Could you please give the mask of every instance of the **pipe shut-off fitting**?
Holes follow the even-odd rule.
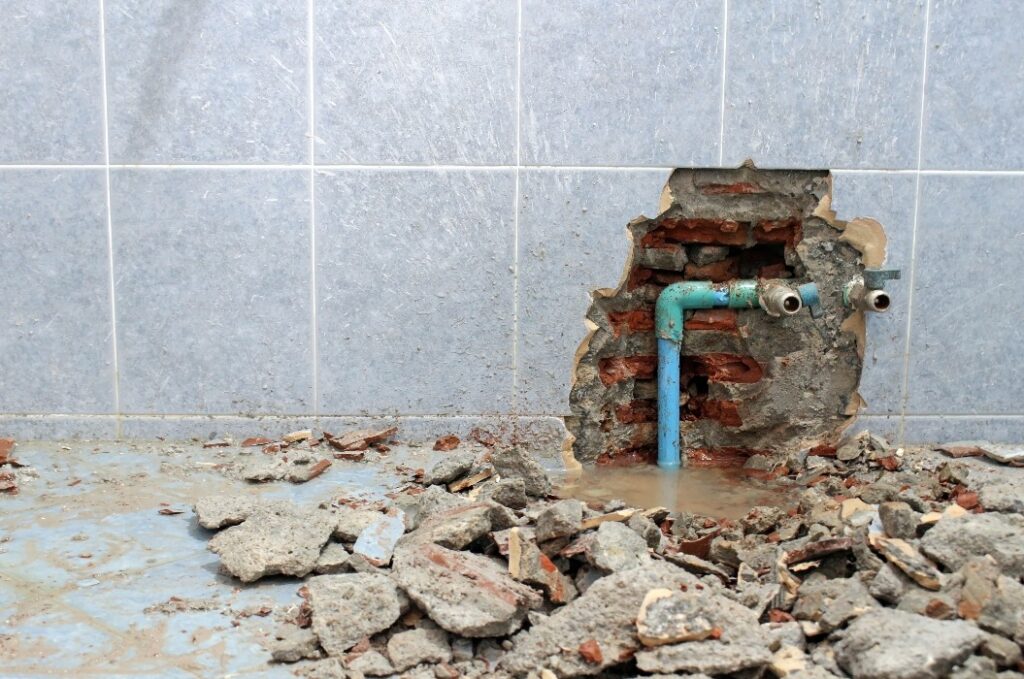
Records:
[[[759,306],[770,316],[776,317],[796,315],[805,305],[809,310],[812,317],[817,317],[820,307],[820,298],[816,284],[812,283],[807,283],[794,288],[779,281],[766,281],[759,287]]]
[[[843,289],[843,300],[845,305],[850,308],[880,313],[886,312],[891,307],[891,298],[884,288],[886,280],[896,280],[900,278],[901,273],[899,269],[865,269],[863,276],[859,276],[848,283]]]

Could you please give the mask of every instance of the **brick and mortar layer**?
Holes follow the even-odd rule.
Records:
[[[779,454],[798,447],[832,446],[861,403],[856,391],[862,367],[863,315],[842,305],[843,285],[862,272],[864,253],[884,247],[884,235],[876,222],[856,219],[851,230],[830,211],[831,181],[828,171],[764,171],[746,167],[736,170],[676,170],[668,181],[656,219],[638,218],[627,226],[634,246],[618,289],[595,291],[587,319],[592,331],[578,351],[567,426],[575,438],[574,453],[578,461],[617,464],[648,463],[656,458],[656,343],[654,332],[654,304],[663,287],[681,280],[728,281],[737,278],[789,278],[796,284],[814,280],[822,293],[823,316],[813,320],[806,310],[787,318],[772,318],[760,310],[702,310],[687,313],[681,372],[681,445],[689,464],[740,465],[753,453]]]

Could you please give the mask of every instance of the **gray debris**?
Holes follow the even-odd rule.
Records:
[[[322,657],[317,637],[311,629],[304,629],[291,625],[285,625],[276,630],[273,638],[268,645],[273,660],[278,662],[291,663],[306,659],[316,659]]]
[[[990,481],[981,486],[979,493],[979,499],[982,506],[989,511],[1024,514],[1024,483],[1018,481]]]
[[[467,475],[473,468],[477,454],[472,451],[459,451],[447,454],[427,472],[424,478],[424,483],[428,485],[442,485],[450,483]]]
[[[536,539],[540,542],[556,538],[570,536],[578,531],[582,522],[584,505],[581,501],[571,499],[554,502],[538,515],[536,523]]]
[[[626,525],[644,539],[648,547],[656,551],[661,550],[664,540],[664,536],[656,523],[640,512],[636,512],[627,520]]]
[[[301,577],[312,571],[334,528],[334,518],[327,512],[319,510],[305,511],[292,507],[277,507],[272,508],[260,507],[242,524],[225,529],[211,538],[208,548],[220,556],[224,569],[244,582],[251,582],[268,575],[281,574]]]
[[[878,512],[885,533],[890,537],[906,539],[912,539],[916,537],[917,528],[920,521],[920,515],[911,508],[908,503],[898,502],[886,502],[879,505]]]
[[[1022,652],[1020,646],[1013,641],[1004,637],[992,634],[987,634],[980,647],[980,653],[994,661],[999,668],[1014,668],[1018,666],[1022,659]]]
[[[587,553],[588,561],[596,567],[609,572],[621,571],[640,567],[651,560],[645,540],[627,526],[617,522],[606,522],[599,525],[596,535]]]
[[[553,612],[550,616],[516,637],[514,647],[502,662],[502,667],[514,674],[548,669],[560,677],[569,677],[600,674],[604,669],[617,663],[638,648],[635,623],[637,614],[647,592],[657,588],[677,590],[683,585],[694,587],[698,585],[697,579],[686,571],[665,562],[653,562],[639,568],[612,574],[598,580],[580,597]],[[561,653],[561,648],[576,649],[586,642],[598,639],[602,650],[602,662],[590,663],[578,653]]]
[[[876,609],[863,615],[850,625],[841,641],[835,646],[836,658],[841,667],[857,679],[936,679],[947,676],[952,668],[965,660],[984,639],[983,633],[972,625],[959,621],[940,621],[892,609]]]
[[[394,634],[388,642],[387,647],[388,655],[395,670],[401,672],[422,663],[436,664],[451,661],[452,653],[447,637],[447,633],[439,629],[428,629],[420,628]]]
[[[699,672],[714,675],[731,673],[762,667],[771,661],[772,655],[770,649],[771,639],[759,625],[756,614],[745,607],[723,596],[706,593],[698,618],[703,618],[703,624],[711,626],[711,634],[696,641],[688,641],[639,651],[636,656],[637,666],[646,672]]]
[[[389,628],[401,615],[401,603],[398,590],[388,577],[374,573],[354,573],[316,576],[308,580],[309,601],[312,608],[312,627],[324,649],[330,656],[340,656],[364,638]]]
[[[746,516],[739,522],[746,533],[769,533],[782,520],[785,515],[779,507],[757,506],[750,510]]]
[[[325,467],[331,464],[330,459],[322,455],[309,451],[299,450],[289,450],[277,456],[261,458],[246,465],[242,472],[242,477],[246,480],[259,483],[271,481],[286,480],[295,483],[302,483],[308,481],[323,472]]]
[[[522,509],[526,507],[529,501],[526,491],[526,482],[521,478],[500,479],[500,480],[487,486],[481,493],[481,499],[487,499],[513,509]]]
[[[972,514],[958,518],[941,520],[921,539],[921,549],[927,555],[950,570],[958,570],[973,556],[991,555],[1005,574],[1018,579],[1024,577],[1024,515],[990,513]]]
[[[842,578],[803,582],[792,614],[799,620],[815,621],[820,632],[827,633],[839,628],[850,620],[863,614],[879,605],[862,582],[857,577],[842,579]]]
[[[699,245],[689,248],[689,260],[698,266],[705,266],[726,259],[730,253],[730,249],[726,246],[708,245]]]
[[[450,632],[469,637],[489,637],[507,635],[519,629],[529,609],[538,607],[542,601],[540,595],[531,588],[515,581],[507,574],[507,569],[490,559],[473,553],[453,551],[434,544],[423,544],[398,549],[393,566],[393,577],[415,603],[436,623]]]
[[[887,563],[881,566],[869,586],[869,593],[879,601],[888,605],[896,605],[902,596],[909,581],[894,567]]]
[[[536,460],[525,451],[518,448],[510,448],[505,450],[495,451],[492,455],[492,464],[499,475],[504,478],[518,478],[524,480],[526,493],[532,497],[546,497],[551,491],[551,483],[546,473]]]
[[[475,541],[493,531],[506,529],[514,523],[514,519],[503,506],[490,502],[482,502],[459,506],[427,517],[422,521],[417,529],[402,540],[401,544],[420,544],[432,542],[451,549],[464,549]]]
[[[336,543],[329,543],[323,550],[315,565],[314,570],[317,574],[334,574],[348,571],[351,567],[349,561],[351,557],[349,553],[342,544]]]
[[[195,503],[193,510],[197,517],[200,526],[207,529],[218,529],[228,526],[239,524],[246,520],[260,504],[260,499],[249,495],[212,495],[201,498]]]
[[[364,529],[378,520],[382,514],[377,511],[342,507],[334,511],[335,521],[334,538],[344,542],[355,542]]]
[[[388,676],[395,674],[396,670],[385,655],[374,649],[370,649],[346,661],[346,669],[351,671],[360,673],[361,675],[373,677]]]

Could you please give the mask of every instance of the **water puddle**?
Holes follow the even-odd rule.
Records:
[[[745,516],[752,507],[757,505],[782,506],[791,502],[791,494],[784,484],[777,482],[766,482],[750,479],[740,469],[691,468],[676,470],[663,470],[656,466],[644,466],[631,467],[585,467],[578,478],[565,480],[560,486],[559,495],[586,501],[603,502],[614,499],[622,500],[629,506],[649,508],[663,506],[673,511],[684,511],[711,516],[737,519]]]

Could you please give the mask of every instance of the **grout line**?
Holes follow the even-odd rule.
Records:
[[[900,444],[903,443],[909,398],[909,377],[915,278],[917,254],[916,250],[917,236],[921,206],[921,183],[927,79],[927,69],[929,48],[930,10],[931,0],[925,0],[925,8],[921,89],[919,109],[919,125],[917,145],[917,170],[915,186],[915,197],[911,236],[910,261],[910,269],[907,287],[907,312],[903,361],[902,404],[897,438]]]
[[[108,290],[110,297],[110,328],[111,332],[114,408],[116,420],[115,435],[121,438],[121,410],[119,380],[119,364],[114,259],[110,162],[109,125],[107,86],[106,42],[105,27],[105,0],[98,0],[100,14],[99,31],[101,70],[101,97],[103,150],[104,162],[106,222],[107,233],[108,275]]]
[[[308,155],[310,218],[310,291],[311,317],[312,401],[314,416],[319,415],[319,382],[318,373],[319,365],[318,324],[316,222],[316,176],[315,149],[316,130],[315,107],[315,43],[314,0],[307,0],[307,38],[308,42],[307,57],[307,69],[309,142]]]
[[[517,415],[518,401],[518,374],[519,370],[518,349],[520,288],[519,283],[519,226],[520,192],[521,142],[521,62],[522,16],[523,7],[522,0],[516,0],[516,50],[514,91],[515,111],[515,161],[513,207],[513,288],[512,369],[512,385],[510,406],[513,416]]]
[[[473,170],[492,171],[523,169],[538,171],[607,171],[611,172],[662,171],[676,169],[662,165],[616,166],[594,165],[553,165],[520,163],[507,165],[427,164],[384,165],[378,164],[315,164],[315,169],[326,171],[371,170],[404,170],[469,171]],[[69,164],[0,164],[0,171],[11,170],[101,170],[105,169],[160,170],[309,170],[311,163],[297,164]],[[1000,176],[1017,177],[1024,176],[1024,170],[915,169],[911,168],[848,168],[833,167],[819,169],[838,173],[857,174],[913,174],[947,176]],[[759,168],[765,170],[802,170],[807,168]]]
[[[726,100],[727,65],[728,45],[728,16],[729,0],[723,0],[722,55],[721,97],[720,108],[720,123],[719,156],[718,163],[721,167],[724,162],[724,146],[725,124]]]

